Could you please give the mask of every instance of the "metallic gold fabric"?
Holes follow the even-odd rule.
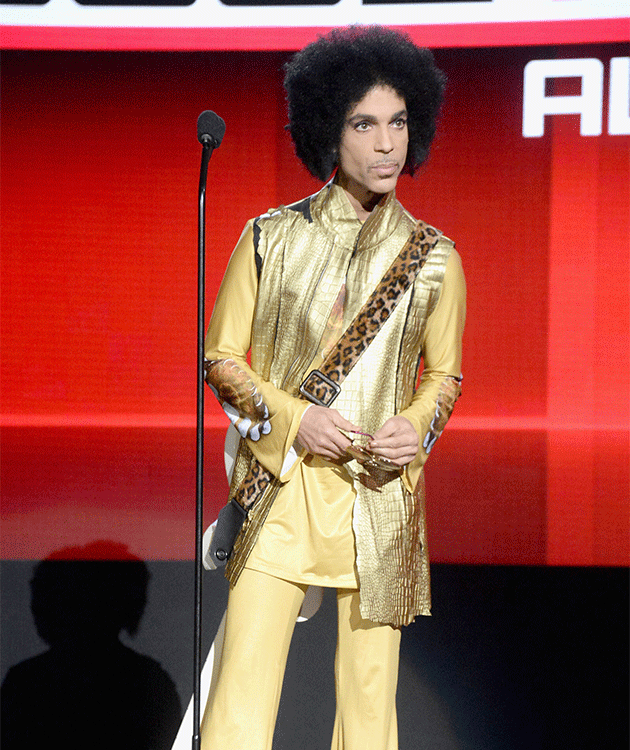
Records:
[[[274,478],[246,517],[241,531],[237,537],[233,550],[226,567],[226,575],[231,582],[236,582],[257,539],[258,535],[281,485],[278,479]],[[251,462],[255,460],[253,455],[246,442],[241,439],[235,462],[230,487],[230,497],[237,490],[247,473]]]
[[[290,396],[296,396],[303,377],[321,362],[321,340],[344,281],[346,286],[343,328],[350,323],[406,241],[415,223],[391,194],[377,206],[357,236],[357,218],[337,185],[327,186],[310,201],[310,221],[300,212],[284,207],[258,220],[260,235],[258,250],[263,263],[251,336],[251,365],[254,372]],[[416,614],[428,614],[430,605],[429,581],[422,492],[410,493],[409,480],[397,472],[370,474],[356,462],[347,465],[357,493],[353,518],[361,596],[361,615],[367,619],[399,625],[409,623]],[[406,411],[424,432],[435,410],[435,397],[428,392],[414,396],[420,354],[426,322],[437,303],[452,243],[442,237],[429,257],[418,279],[345,381],[334,407],[368,432],[375,432],[388,417]],[[268,492],[244,527],[226,574],[232,582],[237,579],[272,503],[274,493]],[[412,402],[415,398],[429,400],[428,419],[413,419]],[[440,390],[437,381],[428,388]],[[418,457],[419,468],[426,455]]]

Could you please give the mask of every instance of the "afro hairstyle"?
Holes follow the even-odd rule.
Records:
[[[351,26],[334,30],[302,49],[286,64],[284,85],[287,93],[289,123],[288,128],[294,143],[297,156],[314,176],[323,181],[327,180],[337,165],[337,155],[344,125],[350,111],[375,85],[389,86],[405,101],[408,114],[409,145],[403,172],[412,175],[427,157],[434,134],[446,77],[436,66],[431,51],[414,45],[406,35],[380,26]]]

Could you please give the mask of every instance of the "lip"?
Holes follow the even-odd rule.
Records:
[[[385,163],[378,163],[371,166],[371,170],[372,170],[378,175],[382,177],[389,177],[393,175],[397,172],[398,168],[398,163],[394,162],[387,162]]]

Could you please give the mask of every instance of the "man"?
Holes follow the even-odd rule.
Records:
[[[347,750],[394,750],[398,747],[395,704],[400,628],[419,614],[429,614],[429,582],[424,520],[422,467],[459,394],[465,290],[461,263],[451,241],[429,226],[416,223],[395,199],[394,189],[401,172],[412,173],[427,156],[441,99],[443,79],[428,51],[419,49],[399,33],[378,27],[354,27],[331,32],[296,55],[286,68],[290,129],[297,155],[320,180],[335,176],[317,195],[249,221],[231,259],[215,305],[206,343],[207,379],[241,436],[230,493],[250,509],[227,567],[230,589],[223,654],[202,726],[202,746],[270,750],[286,658],[295,621],[309,585],[337,588],[339,623],[335,668],[337,708],[332,748]],[[359,332],[345,353],[364,348],[343,379],[333,406],[323,405],[308,388],[328,387],[319,372],[336,353],[336,345],[416,230],[420,233],[425,263],[382,325],[379,317],[390,289],[369,306],[367,326],[379,324],[378,332],[365,349]],[[416,389],[420,357],[425,365]],[[367,329],[363,318],[356,331]]]

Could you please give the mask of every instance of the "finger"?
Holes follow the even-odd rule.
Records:
[[[352,425],[337,412],[333,410],[327,411],[325,415],[326,419],[325,426],[322,432],[322,436],[329,442],[340,448],[345,449],[352,441],[339,430],[347,429],[344,424]]]
[[[345,456],[347,445],[340,445],[332,441],[330,441],[320,446],[316,452],[319,455],[329,459],[338,459]]]
[[[405,420],[403,421],[395,417],[389,419],[375,432],[373,436],[375,440],[382,440],[408,431],[409,423]]]
[[[402,458],[416,455],[419,448],[419,440],[415,430],[412,434],[406,431],[396,435],[376,441],[371,441],[368,447],[374,453],[390,460],[396,460]]]
[[[370,444],[370,449],[375,449],[381,447],[397,447],[407,445],[416,445],[418,441],[417,433],[409,421],[404,417],[396,416],[386,421],[379,430],[375,432],[374,437]]]
[[[360,427],[351,422],[344,417],[337,411],[333,410],[331,414],[333,418],[333,422],[336,428],[340,428],[344,430],[351,431],[355,431],[359,432],[362,431]]]
[[[403,449],[406,447],[410,449],[418,445],[418,439],[416,434],[400,433],[391,436],[373,440],[369,442],[368,447],[372,450],[396,450]]]
[[[342,455],[351,443],[350,440],[337,430],[335,430],[334,434],[327,436],[327,442],[326,446],[330,451],[335,451],[338,457]]]
[[[326,419],[319,426],[319,428],[312,437],[311,444],[311,451],[327,458],[339,458],[344,455],[346,448],[350,445],[351,441],[338,430],[331,416],[326,415]]]
[[[388,426],[386,422],[382,427],[373,434],[373,441],[381,441],[387,439],[396,434],[395,426]]]
[[[406,451],[385,452],[377,451],[372,451],[373,454],[381,458],[386,459],[399,466],[404,466],[410,463],[415,458],[416,452],[404,450]]]
[[[395,460],[402,457],[414,457],[418,451],[418,445],[406,445],[395,448],[386,448],[368,449],[374,454],[390,460]]]

